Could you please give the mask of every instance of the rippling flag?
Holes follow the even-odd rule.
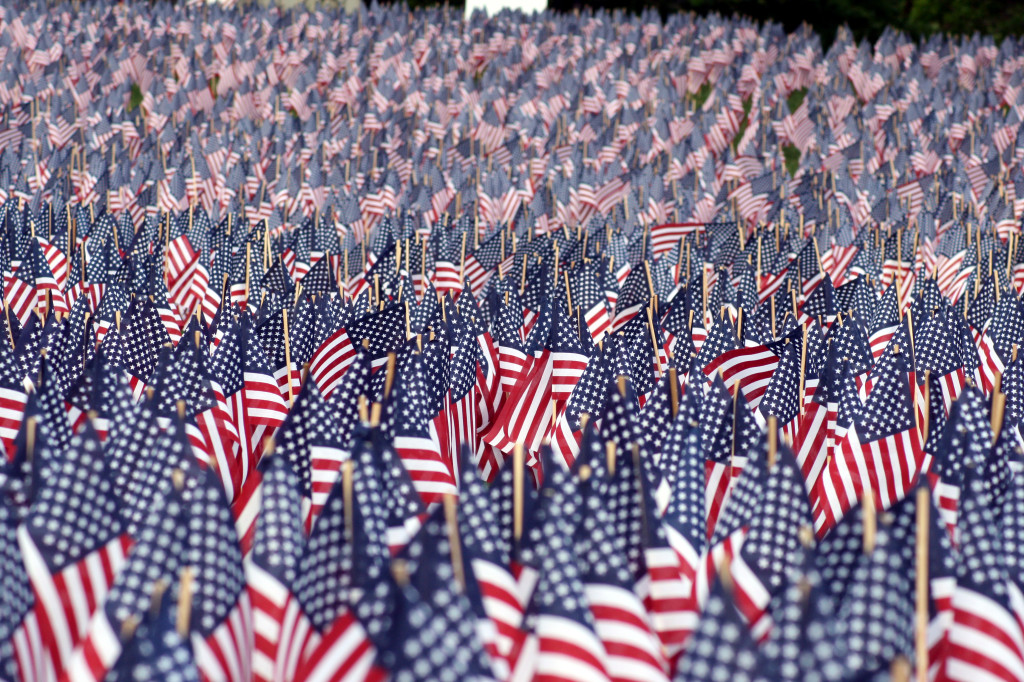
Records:
[[[64,674],[72,660],[74,650],[86,634],[92,614],[105,601],[110,587],[124,563],[132,543],[121,520],[120,509],[103,456],[102,447],[92,427],[87,424],[83,432],[73,438],[67,451],[51,453],[54,459],[39,473],[43,486],[36,492],[24,524],[18,530],[18,542],[35,598],[34,616],[37,621],[48,668],[58,675]],[[81,494],[67,495],[68,490],[80,490]]]

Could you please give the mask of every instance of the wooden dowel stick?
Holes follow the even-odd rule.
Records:
[[[288,310],[283,308],[282,313],[283,328],[284,346],[286,365],[289,407],[294,403],[294,392],[291,379],[291,365],[288,318]]]
[[[918,682],[927,682],[928,664],[928,651],[927,632],[929,620],[929,577],[928,573],[929,561],[929,535],[931,504],[929,488],[923,486],[918,488],[917,495],[916,526],[915,607],[915,658]]]
[[[861,499],[863,515],[863,546],[864,552],[870,554],[874,549],[876,543],[877,517],[872,489],[869,487],[865,489]]]
[[[194,569],[190,566],[186,566],[182,571],[180,579],[179,595],[178,599],[176,628],[179,636],[187,639],[190,629]]]
[[[462,557],[460,537],[459,535],[456,502],[455,496],[451,494],[444,494],[443,501],[450,548],[450,554],[457,585],[461,592],[465,590],[465,575]]]
[[[521,539],[523,530],[523,507],[524,491],[523,468],[525,464],[525,452],[523,444],[520,441],[514,444],[513,457],[513,539],[518,542]]]
[[[343,492],[345,539],[350,546],[354,541],[354,519],[353,466],[354,462],[350,459],[344,461],[341,468]]]

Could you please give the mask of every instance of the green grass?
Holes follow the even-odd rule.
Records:
[[[792,92],[791,92],[787,98],[787,104],[791,113],[795,111],[802,103],[807,92],[807,88],[801,88]]]
[[[692,97],[696,109],[702,107],[712,92],[712,87],[710,83],[705,82],[705,83],[701,85],[697,91]]]
[[[786,144],[782,149],[785,160],[785,166],[791,177],[795,175],[797,171],[801,154],[798,148],[791,144]]]
[[[130,95],[127,110],[130,112],[140,106],[143,100],[143,94],[138,84],[132,83],[130,90]]]
[[[738,145],[749,125],[749,114],[752,106],[752,102],[750,98],[743,100],[743,107],[744,115],[738,127],[737,132],[732,141],[733,153],[737,152]]]

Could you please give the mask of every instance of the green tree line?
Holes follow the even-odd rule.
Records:
[[[841,25],[849,26],[857,39],[875,40],[888,25],[907,32],[916,37],[936,33],[967,35],[977,32],[994,36],[1000,42],[1005,36],[1024,36],[1024,2],[1017,0],[656,0],[639,4],[618,0],[549,0],[549,8],[566,11],[585,6],[636,10],[642,7],[653,7],[663,14],[692,11],[702,14],[716,12],[724,15],[739,14],[762,21],[769,20],[781,23],[790,31],[804,23],[810,23],[821,37],[826,50]],[[412,5],[436,4],[436,0],[409,0]],[[452,4],[462,5],[461,0],[451,0]]]

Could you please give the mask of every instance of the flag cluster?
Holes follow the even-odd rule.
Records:
[[[813,32],[726,18],[597,12],[479,15],[372,5],[349,17],[339,12],[18,0],[0,12],[0,680],[39,682],[94,680],[863,680],[915,671],[936,680],[1024,679],[1024,301],[1024,130],[1024,42],[936,37],[917,42],[889,31],[872,46],[841,32],[826,53]]]

